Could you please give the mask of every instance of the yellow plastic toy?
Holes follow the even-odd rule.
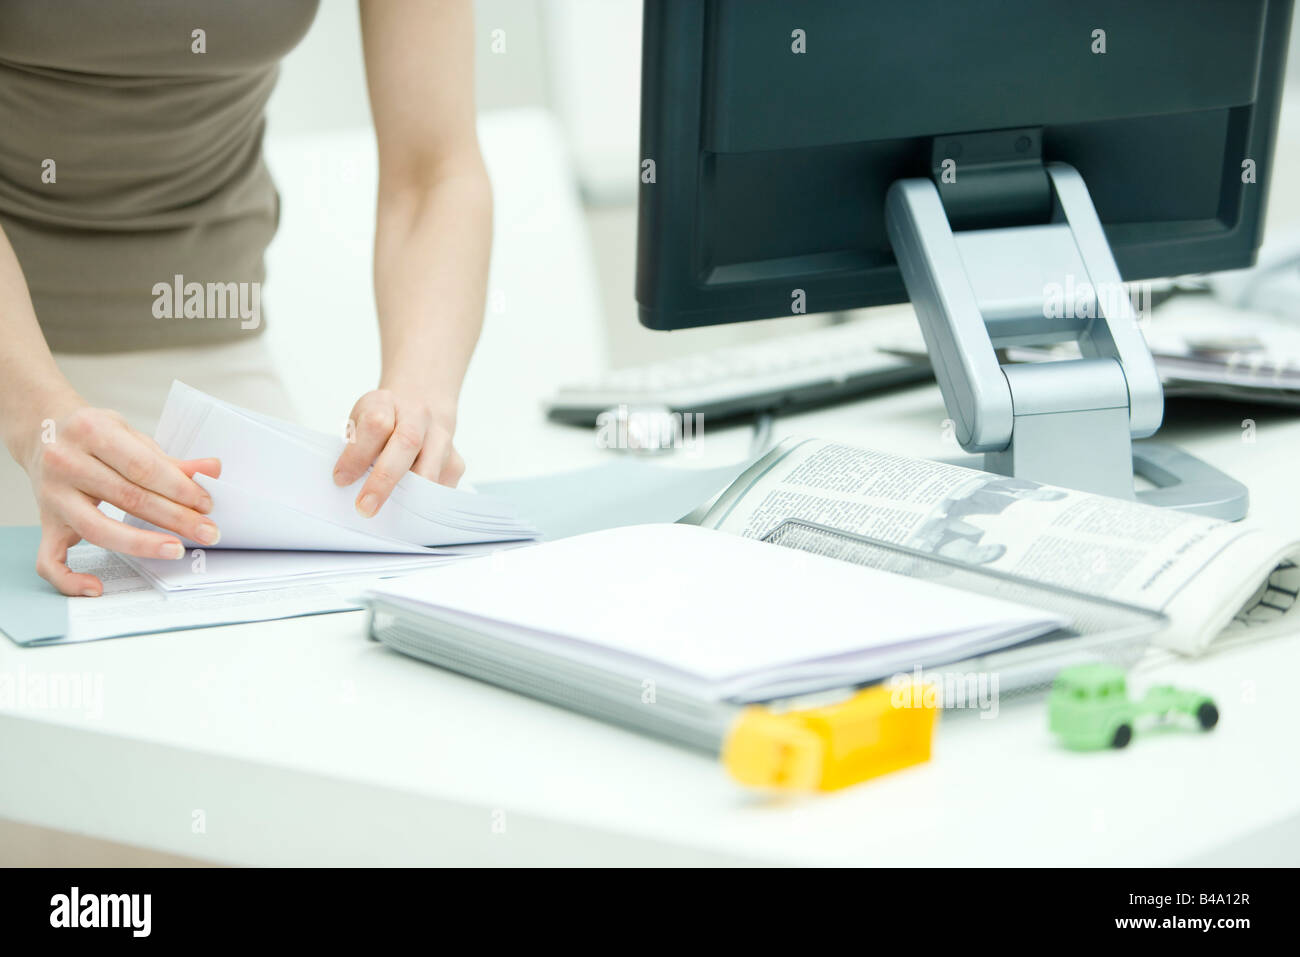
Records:
[[[910,683],[899,686],[879,685],[864,689],[845,701],[823,707],[779,713],[760,706],[747,707],[739,715],[725,741],[721,757],[723,765],[734,779],[747,786],[788,791],[832,791],[929,760],[938,711],[933,694],[927,694],[925,685]]]

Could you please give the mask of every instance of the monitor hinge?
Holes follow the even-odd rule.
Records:
[[[1052,188],[1042,158],[1042,132],[1040,127],[937,136],[932,143],[931,172],[952,230],[1000,228],[1043,224],[1049,221],[1052,210]]]

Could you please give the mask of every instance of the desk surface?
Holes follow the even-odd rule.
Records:
[[[1133,676],[1135,687],[1160,679],[1205,689],[1219,701],[1224,719],[1214,733],[1141,737],[1127,751],[1082,755],[1063,752],[1048,737],[1042,703],[1004,707],[993,720],[960,714],[945,715],[933,762],[840,794],[797,800],[768,800],[736,789],[709,759],[426,666],[364,640],[364,615],[353,613],[28,651],[0,644],[0,670],[103,675],[103,714],[97,720],[74,713],[9,712],[0,718],[0,739],[10,767],[28,769],[2,790],[0,815],[211,860],[251,863],[707,862],[1001,864],[1062,863],[1169,864],[1193,861],[1292,861],[1300,859],[1300,768],[1285,757],[1293,748],[1294,670],[1300,638],[1288,637],[1193,661],[1153,662]],[[1297,520],[1284,463],[1300,436],[1300,416],[1258,412],[1257,442],[1247,448],[1234,421],[1200,426],[1193,450],[1251,482],[1256,516]],[[787,429],[941,455],[943,408],[936,389],[924,387],[781,423]],[[740,429],[707,436],[705,446],[714,462],[743,449],[748,433]],[[527,424],[567,446],[579,433],[534,420]]]
[[[1214,733],[1140,737],[1127,751],[1078,756],[1053,746],[1041,703],[1003,709],[995,719],[945,715],[932,762],[840,794],[797,800],[764,799],[735,788],[709,759],[424,665],[366,641],[361,612],[33,650],[0,643],[0,673],[53,676],[85,673],[102,681],[103,714],[0,709],[0,748],[10,770],[0,791],[0,816],[214,861],[260,864],[702,863],[1051,864],[1295,863],[1300,857],[1300,769],[1294,761],[1294,677],[1300,638],[1289,637],[1191,661],[1156,661],[1133,677],[1134,686],[1165,679],[1214,694],[1224,717]],[[516,153],[527,174],[497,172],[499,224],[494,269],[517,281],[474,362],[459,439],[477,481],[607,461],[590,432],[547,424],[535,405],[551,384],[593,371],[600,355],[598,314],[580,284],[590,276],[545,254],[579,242],[574,216],[545,203],[565,185],[538,181],[546,153],[533,141],[513,151],[503,130],[484,132],[490,164]],[[1229,406],[1172,414],[1162,438],[1178,442],[1251,485],[1253,518],[1300,537],[1294,490],[1300,416],[1285,411]],[[922,387],[778,422],[778,434],[812,434],[919,455],[954,456],[937,389]],[[279,248],[302,251],[277,263],[280,280],[342,271],[358,252],[342,242],[349,228],[316,229],[293,214],[308,187],[300,176],[283,181],[286,214]],[[717,465],[739,460],[748,450],[749,429],[707,430],[696,457],[678,453],[682,465]],[[340,209],[373,193],[363,168],[348,194],[321,214],[364,224],[366,211]],[[328,362],[313,370],[298,366],[299,386],[340,392]],[[523,117],[524,135],[545,140],[549,133]],[[326,428],[338,411],[309,404]],[[1245,417],[1256,422],[1254,443],[1242,441]],[[325,301],[303,312],[318,320]],[[348,368],[358,385],[370,373]]]

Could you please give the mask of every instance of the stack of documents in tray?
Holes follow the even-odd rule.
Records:
[[[1008,646],[1056,630],[1063,618],[1026,606],[690,525],[642,525],[603,531],[459,562],[454,566],[380,585],[366,594],[372,610],[372,635],[411,655],[553,701],[559,688],[574,698],[617,700],[644,694],[698,701],[755,701],[858,684],[924,664],[950,661]]]
[[[1300,327],[1293,321],[1234,307],[1207,296],[1176,296],[1157,309],[1142,330],[1168,397],[1220,398],[1289,406],[1300,406]],[[1009,350],[1009,358],[1019,361],[1077,358],[1078,350],[1074,343],[1051,347],[1022,347]]]
[[[180,459],[215,457],[223,462],[220,479],[200,474],[194,477],[213,497],[211,517],[222,533],[219,545],[209,548],[186,541],[191,556],[183,560],[129,559],[138,571],[163,591],[228,590],[320,581],[338,577],[393,574],[535,537],[535,529],[517,516],[511,504],[491,496],[442,486],[413,473],[406,473],[377,515],[365,519],[353,505],[365,477],[345,489],[335,486],[331,473],[346,441],[237,407],[175,382],[168,397],[155,438],[166,453]]]
[[[1291,405],[1300,404],[1300,330],[1295,322],[1231,307],[1208,297],[1188,296],[1171,300],[1144,329],[1146,337],[1165,385],[1167,394],[1235,398]]]

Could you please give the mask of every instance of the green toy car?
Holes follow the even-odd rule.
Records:
[[[1161,724],[1185,716],[1194,720],[1200,729],[1209,730],[1217,724],[1220,713],[1211,698],[1198,692],[1182,690],[1166,685],[1149,688],[1142,700],[1129,701],[1124,672],[1116,667],[1100,663],[1075,666],[1062,670],[1054,680],[1049,699],[1049,729],[1060,737],[1066,747],[1075,750],[1095,750],[1108,747],[1123,748],[1132,740],[1138,719],[1151,715]]]

